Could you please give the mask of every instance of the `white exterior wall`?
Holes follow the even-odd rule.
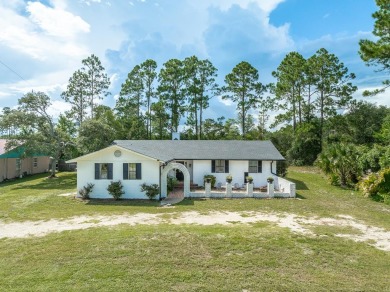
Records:
[[[226,177],[228,173],[211,173],[211,160],[193,160],[193,182],[199,185],[203,185],[203,179],[204,175],[211,174],[216,177],[216,183],[221,182],[223,185],[226,184]],[[244,182],[244,173],[248,171],[249,165],[248,160],[230,160],[229,163],[229,174],[231,174],[233,178],[232,184],[238,183],[241,186]],[[249,173],[248,175],[253,177],[254,181],[254,187],[266,186],[267,182],[267,178],[271,176],[274,177],[274,176],[271,172],[271,161],[263,161],[262,168],[262,173]],[[273,164],[273,168],[276,172],[276,161]]]
[[[159,174],[160,164],[158,161],[146,157],[125,149],[116,146],[112,146],[86,156],[80,158],[77,162],[77,190],[90,183],[96,184],[95,185],[90,196],[92,198],[112,198],[108,192],[107,187],[111,181],[116,181],[120,180],[123,184],[125,193],[121,198],[132,199],[147,199],[146,195],[140,191],[140,185],[144,182],[148,184],[159,184]],[[142,180],[123,180],[123,163],[141,163]],[[113,180],[105,179],[95,180],[95,163],[113,163]],[[123,153],[120,157],[115,157],[114,154],[115,150],[119,150]]]

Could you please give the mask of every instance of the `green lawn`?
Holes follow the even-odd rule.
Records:
[[[356,243],[351,240],[336,237],[335,233],[354,232],[341,226],[317,226],[311,229],[321,236],[305,236],[266,222],[245,225],[241,224],[204,226],[163,224],[152,226],[147,225],[104,227],[55,233],[42,237],[32,237],[25,239],[0,239],[0,291],[232,291],[390,291],[390,252],[379,250],[365,243]],[[58,179],[47,179],[42,175],[0,184],[0,220],[7,222],[46,219],[63,219],[81,215],[109,215],[143,213],[166,213],[190,211],[205,213],[216,211],[234,211],[285,212],[310,217],[335,217],[340,214],[352,216],[368,225],[380,227],[390,230],[390,206],[363,198],[359,193],[330,186],[315,168],[290,168],[288,178],[297,182],[298,199],[185,200],[174,208],[159,208],[156,202],[129,201],[109,202],[93,201],[87,202],[57,195],[75,191],[75,173],[61,173]]]

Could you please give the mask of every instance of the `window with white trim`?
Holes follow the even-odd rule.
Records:
[[[259,160],[249,160],[248,171],[250,173],[261,173],[262,171],[262,162],[261,160],[257,161]]]
[[[39,158],[35,157],[33,159],[33,167],[36,168],[38,167],[38,159]]]
[[[215,172],[218,173],[225,173],[225,160],[215,160]]]
[[[113,164],[111,163],[95,163],[95,179],[113,179]]]
[[[141,163],[123,163],[123,179],[126,180],[140,180],[142,177],[142,167]]]
[[[21,159],[20,158],[16,158],[16,171],[19,172],[20,172],[21,168]]]

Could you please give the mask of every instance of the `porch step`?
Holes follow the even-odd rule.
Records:
[[[184,185],[184,182],[178,182],[175,187],[175,189],[182,189]],[[191,190],[193,188],[197,188],[198,186],[198,184],[193,184],[195,183],[190,182],[190,186]]]

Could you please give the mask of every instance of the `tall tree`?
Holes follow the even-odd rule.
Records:
[[[77,143],[79,150],[82,154],[86,154],[95,151],[99,150],[110,145],[115,138],[115,130],[103,120],[97,119],[87,119],[84,124],[80,127],[79,136],[77,140]]]
[[[143,97],[143,92],[144,88],[142,80],[141,72],[141,68],[138,64],[128,73],[128,77],[122,85],[121,89],[117,103],[117,108],[123,108],[127,114],[135,114],[137,119],[139,119],[141,115],[141,108],[145,105],[145,101]]]
[[[203,110],[208,108],[210,98],[216,91],[218,87],[215,80],[217,70],[209,60],[199,60],[196,56],[192,56],[185,59],[183,62],[185,73],[185,77],[186,93],[188,97],[188,104],[189,116],[186,123],[194,129],[195,135],[198,140],[202,139]]]
[[[266,88],[258,81],[259,77],[258,70],[247,62],[243,61],[234,67],[231,73],[225,76],[225,81],[226,85],[221,89],[225,94],[221,99],[227,99],[237,103],[237,108],[239,115],[242,136],[244,137],[246,133],[246,119],[249,111],[256,108],[258,103],[262,98],[262,94]]]
[[[390,0],[376,0],[376,3],[379,8],[379,10],[372,15],[375,20],[375,23],[373,33],[378,39],[375,41],[365,39],[359,41],[360,49],[359,53],[363,61],[364,61],[370,66],[376,66],[380,67],[379,71],[385,71],[388,75],[390,72]],[[362,94],[367,95],[374,95],[385,91],[390,85],[390,79],[383,80],[383,88],[372,91],[372,92],[366,91]]]
[[[308,65],[311,69],[311,78],[314,83],[314,90],[313,95],[317,98],[313,101],[320,118],[320,133],[322,138],[323,127],[325,119],[337,114],[337,110],[341,109],[346,106],[352,98],[352,94],[358,89],[351,82],[356,76],[352,73],[348,73],[348,69],[334,54],[330,54],[326,49],[322,48],[313,56],[308,59]]]
[[[278,68],[271,74],[278,80],[274,89],[276,98],[279,102],[279,108],[284,109],[286,112],[277,116],[276,120],[279,122],[292,121],[294,132],[296,129],[297,123],[302,124],[303,106],[303,95],[305,84],[305,71],[306,61],[303,56],[296,52],[291,52],[284,58]]]
[[[90,110],[91,116],[93,118],[95,100],[102,99],[111,93],[107,91],[110,85],[110,81],[98,57],[92,54],[92,55],[82,61],[83,65],[81,69],[74,72],[67,86],[67,90],[62,93],[61,97],[72,105],[71,111],[67,114],[70,116],[75,116],[75,120],[80,126],[87,117],[87,113],[86,111],[89,106]]]
[[[0,116],[0,133],[1,133],[0,137],[5,138],[10,138],[14,136],[17,132],[17,125],[15,125],[15,120],[11,117],[15,116],[12,114],[16,111],[13,109],[8,108],[10,107],[4,107]]]
[[[146,122],[147,120],[146,129],[146,136],[150,139],[152,138],[152,134],[151,109],[152,99],[155,95],[154,83],[157,76],[156,67],[157,69],[157,64],[154,60],[148,59],[140,65],[140,72],[142,80],[145,93],[146,111]]]
[[[91,110],[91,116],[93,119],[93,112],[95,100],[102,99],[109,94],[108,89],[110,85],[110,81],[105,72],[105,68],[102,65],[100,59],[96,55],[92,54],[92,55],[82,61],[83,66],[80,70],[86,74],[85,86],[85,90],[88,97],[89,103]]]
[[[146,104],[144,93],[144,87],[141,66],[137,65],[128,73],[128,77],[122,85],[119,97],[116,103],[115,109],[121,122],[124,126],[124,130],[127,131],[126,138],[137,139],[143,139],[147,138],[147,128],[144,123],[145,117],[142,113],[143,109]]]
[[[185,76],[183,62],[177,59],[172,59],[163,64],[163,68],[161,69],[158,77],[159,81],[158,92],[160,98],[163,102],[162,105],[165,105],[170,117],[170,128],[171,132],[178,132],[178,129],[181,117],[183,116],[185,109],[184,81]]]
[[[78,69],[72,76],[69,80],[66,91],[62,92],[61,97],[67,102],[71,103],[71,110],[66,114],[70,117],[74,117],[73,118],[80,127],[87,116],[86,110],[90,105],[90,101],[87,94],[87,83],[88,75],[84,72]]]
[[[162,140],[165,138],[168,138],[169,116],[166,112],[166,107],[163,101],[161,99],[160,101],[153,103],[151,107],[151,111],[153,127],[154,134],[157,139]]]

